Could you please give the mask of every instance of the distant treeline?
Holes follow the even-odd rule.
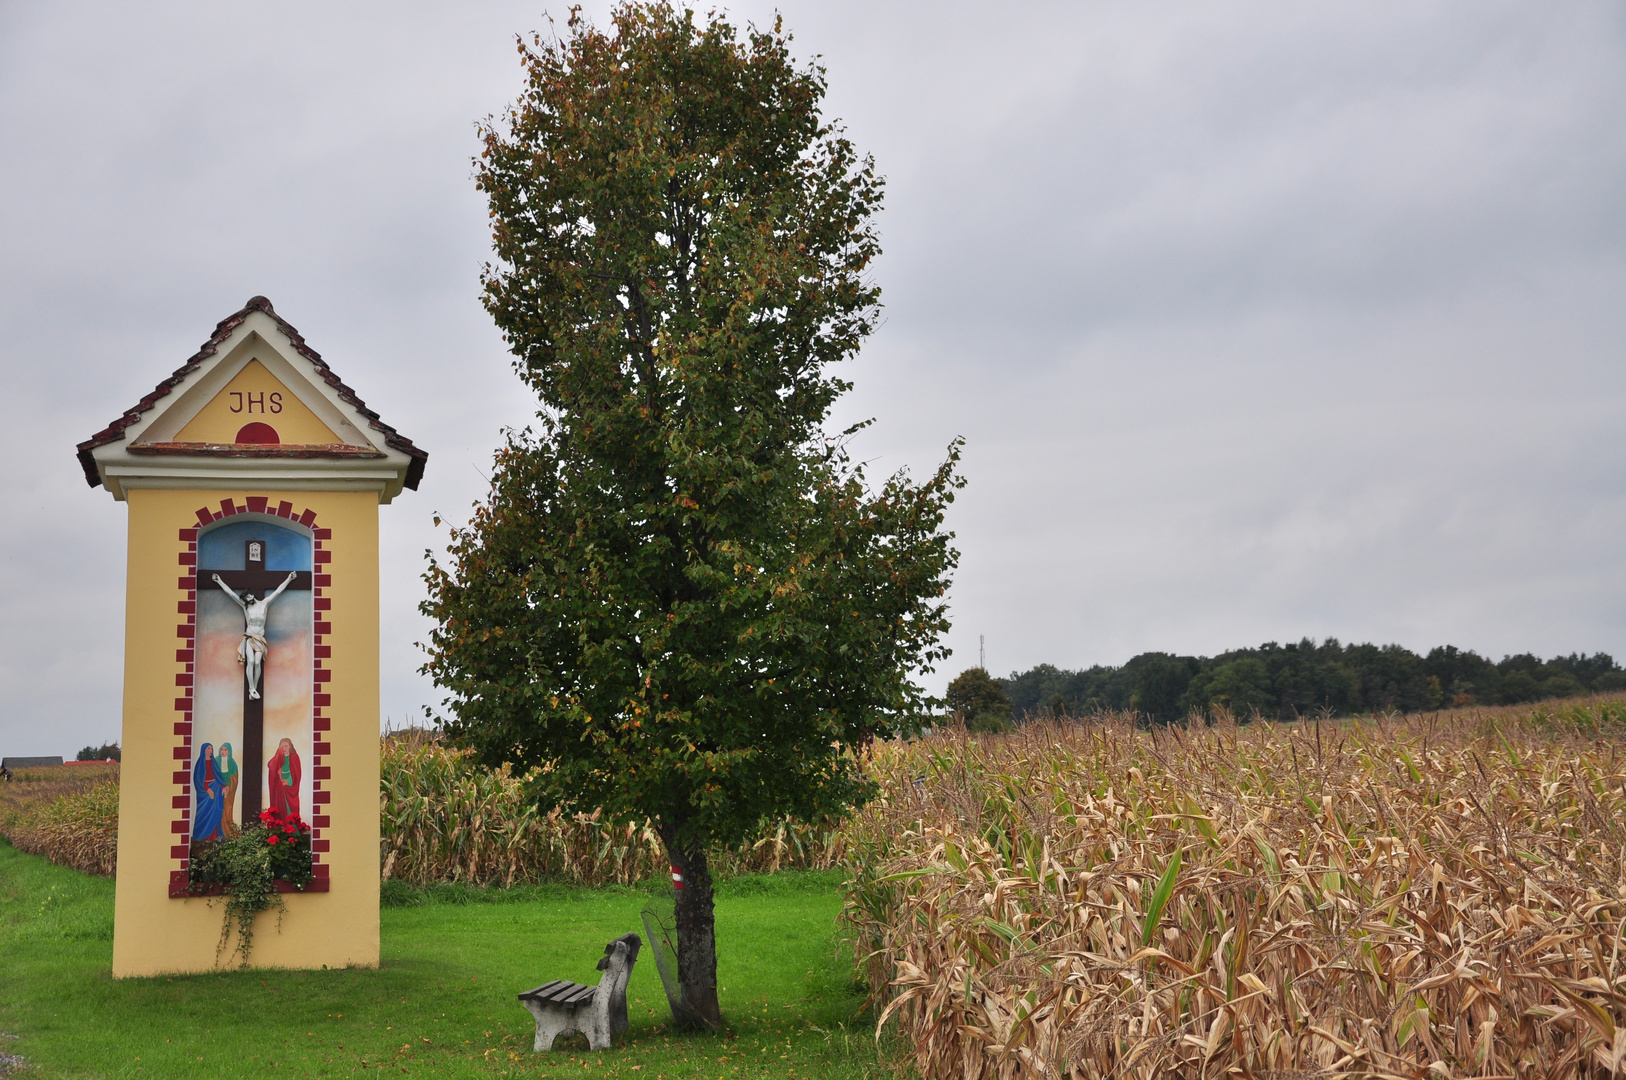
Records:
[[[1233,650],[1210,658],[1144,652],[1120,667],[1098,666],[1071,672],[1045,664],[1000,680],[1016,718],[1045,713],[1077,714],[1101,709],[1134,710],[1164,723],[1221,705],[1235,714],[1285,719],[1326,714],[1340,716],[1391,710],[1418,711],[1473,704],[1506,704],[1626,689],[1626,672],[1606,653],[1540,659],[1532,654],[1511,655],[1498,662],[1452,646],[1437,647],[1423,657],[1399,645],[1346,645],[1332,639]]]

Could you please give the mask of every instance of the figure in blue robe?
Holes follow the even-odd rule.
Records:
[[[224,785],[211,743],[203,743],[193,771],[194,809],[192,835],[193,841],[211,841],[221,839],[224,802]]]

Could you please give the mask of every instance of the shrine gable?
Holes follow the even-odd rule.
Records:
[[[274,377],[258,357],[250,359],[234,377],[177,432],[173,440],[177,444],[290,445],[315,446],[356,445],[371,449],[352,425],[340,424],[350,428],[352,443],[338,435],[322,421],[289,385]]]
[[[375,490],[381,502],[389,502],[404,488],[416,489],[428,456],[392,427],[384,423],[273,308],[264,297],[254,297],[240,311],[222,321],[196,354],[121,417],[78,447],[79,461],[91,486],[104,486],[119,500],[138,488],[274,486],[299,490]]]

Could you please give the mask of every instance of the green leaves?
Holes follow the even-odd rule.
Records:
[[[495,259],[484,273],[485,302],[541,406],[533,429],[512,433],[497,457],[489,496],[452,540],[445,564],[431,559],[425,612],[437,620],[425,668],[447,692],[447,728],[490,765],[540,766],[533,788],[539,802],[670,824],[702,844],[737,842],[764,820],[839,816],[874,792],[854,752],[873,739],[911,730],[926,701],[911,675],[941,660],[947,581],[957,559],[942,517],[958,486],[958,446],[924,484],[896,475],[875,490],[825,427],[833,400],[849,386],[827,369],[854,354],[877,320],[879,291],[866,277],[879,248],[873,223],[883,186],[871,163],[819,115],[824,72],[794,65],[779,29],[739,34],[721,18],[628,3],[615,11],[610,33],[573,19],[567,38],[523,50],[527,87],[507,113],[486,125],[475,176],[490,205]]]
[[[950,682],[946,690],[945,701],[950,713],[964,723],[970,731],[994,733],[1011,728],[1009,720],[1011,709],[1010,703],[1000,683],[991,677],[983,667],[968,668]]]
[[[275,907],[280,912],[285,906],[275,887],[278,879],[303,889],[313,880],[310,836],[296,815],[286,819],[262,816],[261,820],[248,823],[238,833],[220,841],[193,844],[189,872],[191,888],[202,891],[212,884],[223,887],[224,916],[216,956],[224,952],[234,928],[238,933],[236,954],[246,968],[252,947],[255,923],[260,913]],[[291,821],[296,827],[284,831],[283,826]]]
[[[1152,941],[1156,928],[1175,886],[1182,864],[1183,849],[1176,849],[1169,861],[1151,897],[1142,929],[1142,947],[1148,946]]]

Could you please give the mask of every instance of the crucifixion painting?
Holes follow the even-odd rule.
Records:
[[[245,590],[241,596],[222,580],[218,573],[212,575],[212,581],[244,611],[245,630],[238,648],[239,663],[243,664],[248,696],[252,700],[260,699],[259,686],[264,659],[269,647],[265,636],[267,615],[270,605],[298,576],[291,571],[281,584],[261,600],[257,600],[252,592]]]
[[[300,807],[301,761],[313,752],[312,674],[315,649],[320,646],[312,611],[313,584],[311,540],[306,534],[266,520],[241,520],[222,524],[199,535],[196,572],[197,650],[194,677],[194,724],[193,833],[195,841],[229,835],[244,822],[252,822],[263,808]],[[212,760],[205,760],[204,743],[212,743]]]

